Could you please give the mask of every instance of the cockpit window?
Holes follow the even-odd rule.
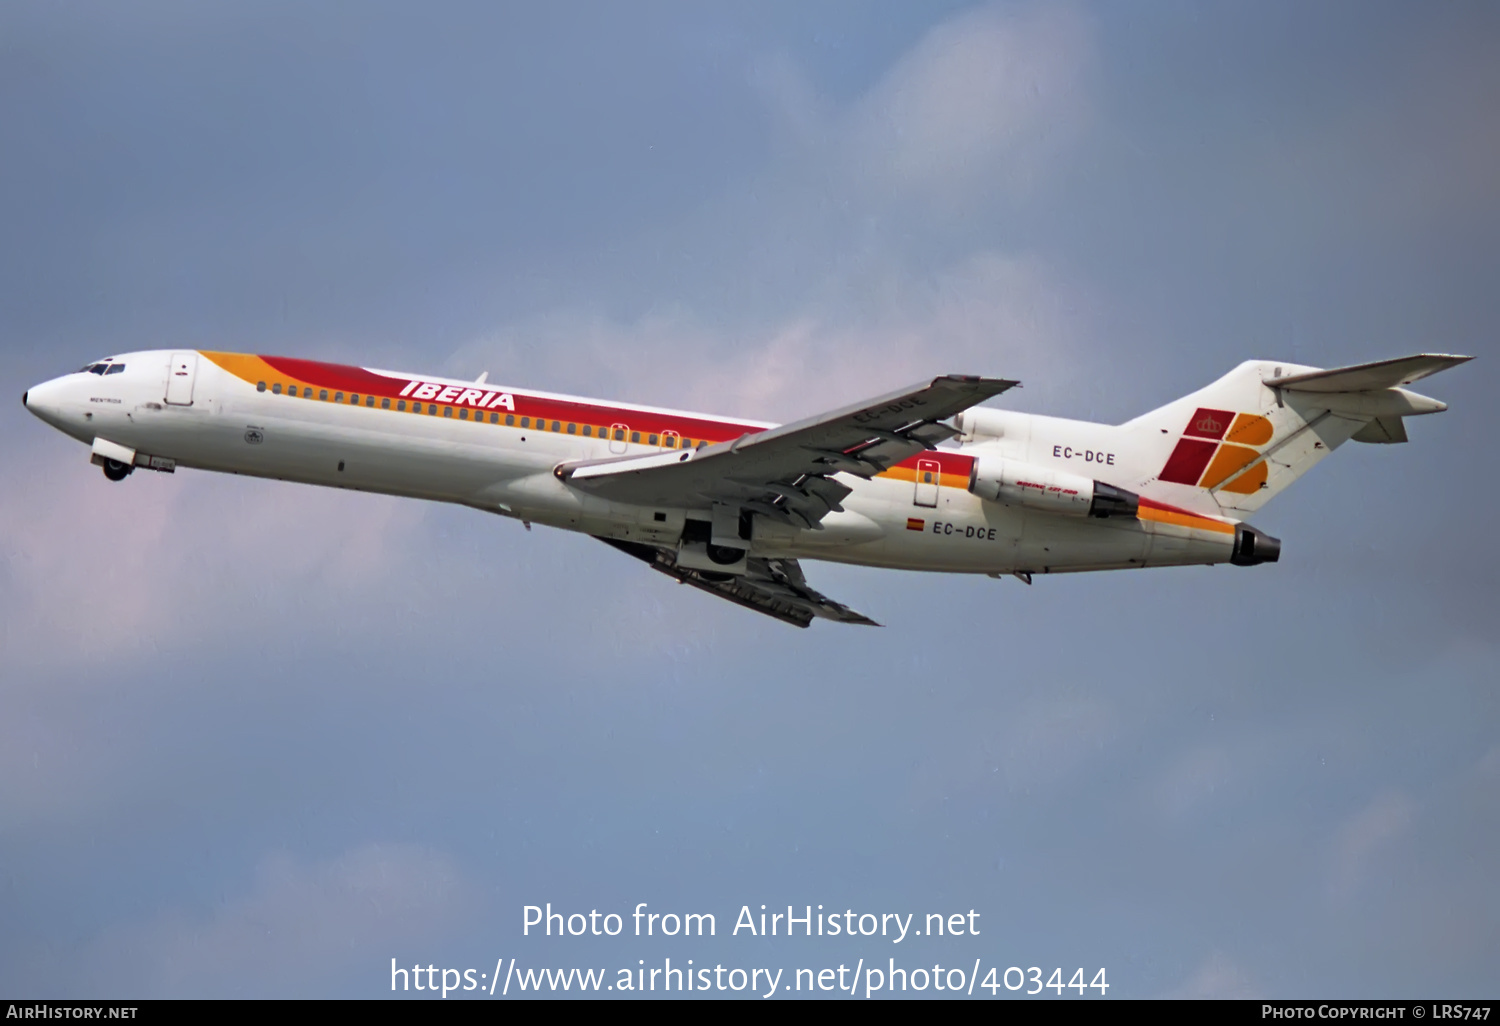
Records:
[[[126,366],[125,364],[111,364],[104,373],[111,375],[121,373],[125,370]]]

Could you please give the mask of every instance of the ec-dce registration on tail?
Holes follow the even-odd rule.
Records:
[[[1116,427],[978,406],[1017,384],[1010,380],[950,375],[798,422],[776,425],[490,385],[282,357],[165,349],[113,356],[28,390],[22,401],[40,419],[91,447],[92,460],[115,482],[140,469],[169,472],[187,467],[449,502],[593,536],[672,578],[800,627],[817,617],[863,625],[874,621],[810,588],[798,561],[805,558],[911,570],[1013,575],[1029,583],[1035,574],[1215,563],[1247,566],[1278,561],[1280,542],[1243,521],[1343,442],[1406,442],[1405,417],[1444,411],[1445,404],[1403,387],[1469,357],[1427,354],[1329,370],[1272,361],[1247,361],[1208,387]]]

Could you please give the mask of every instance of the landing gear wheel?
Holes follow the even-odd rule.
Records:
[[[106,459],[102,466],[103,472],[109,480],[117,482],[123,480],[133,472],[133,467],[117,460]]]

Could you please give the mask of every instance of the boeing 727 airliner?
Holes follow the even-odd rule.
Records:
[[[1405,442],[1405,417],[1442,411],[1446,405],[1403,387],[1470,358],[1425,354],[1330,370],[1273,361],[1247,361],[1208,387],[1116,427],[978,406],[1018,382],[953,374],[792,424],[776,425],[490,385],[282,357],[162,349],[110,357],[28,390],[22,401],[40,419],[86,444],[110,481],[122,481],[137,469],[167,472],[186,467],[443,501],[594,536],[672,578],[801,627],[816,617],[865,625],[874,621],[810,588],[797,561],[804,558],[916,570],[1013,575],[1029,583],[1033,574],[1227,562],[1245,566],[1278,561],[1281,542],[1242,521],[1343,442]]]

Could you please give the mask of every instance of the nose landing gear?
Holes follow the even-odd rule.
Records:
[[[111,481],[122,481],[134,471],[133,466],[117,460],[105,458],[102,462],[103,474]]]

